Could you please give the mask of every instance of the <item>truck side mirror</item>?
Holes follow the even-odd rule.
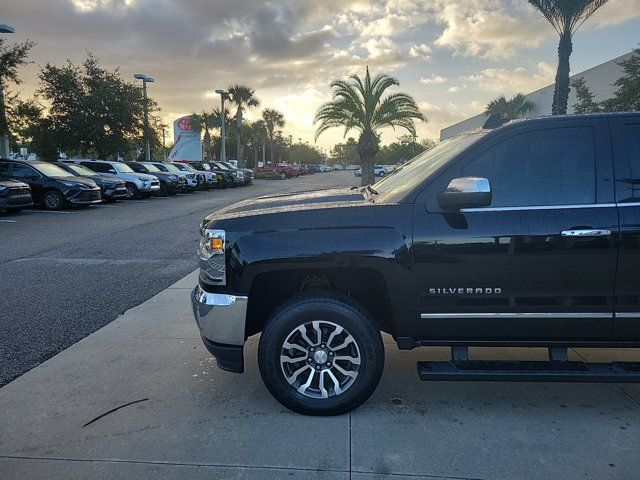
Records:
[[[444,210],[458,210],[464,208],[483,207],[491,205],[492,196],[490,184],[488,179],[480,177],[460,177],[451,180],[445,191],[439,193],[438,200],[440,207]]]

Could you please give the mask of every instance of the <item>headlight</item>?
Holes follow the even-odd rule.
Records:
[[[5,190],[9,188],[3,185],[0,185],[0,192]]]
[[[69,187],[85,187],[85,185],[76,182],[66,181],[61,182],[65,185]]]
[[[138,180],[143,181],[143,182],[148,180],[146,179],[148,178],[142,177],[138,177]]]
[[[224,285],[226,282],[225,269],[226,271],[225,260],[225,231],[201,228],[200,232],[201,234],[198,254],[200,259],[201,275],[204,281],[216,285]]]

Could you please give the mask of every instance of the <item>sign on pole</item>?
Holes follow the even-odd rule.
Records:
[[[174,136],[174,145],[168,157],[168,161],[177,161],[202,162],[202,147],[201,138],[199,133],[194,132],[191,125],[190,116],[185,116],[175,120],[173,124]]]

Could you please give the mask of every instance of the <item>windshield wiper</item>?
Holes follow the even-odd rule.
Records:
[[[360,193],[366,195],[368,199],[371,195],[377,195],[380,193],[376,190],[375,190],[370,184],[360,188]]]

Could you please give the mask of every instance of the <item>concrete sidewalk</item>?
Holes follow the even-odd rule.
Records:
[[[236,375],[220,371],[202,345],[190,312],[189,293],[197,278],[194,272],[143,304],[126,312],[122,317],[0,389],[0,477],[4,479],[162,479],[203,478],[276,479],[283,478],[328,479],[435,478],[446,479],[638,479],[640,468],[640,386],[597,385],[593,384],[429,383],[418,381],[415,364],[417,360],[447,358],[447,349],[421,349],[401,353],[387,338],[387,361],[382,383],[370,401],[352,414],[330,418],[305,417],[289,412],[272,399],[261,382],[255,362],[257,339],[251,338],[246,349],[246,374]],[[473,349],[474,358],[519,357],[544,359],[546,351],[531,349],[499,351]],[[640,357],[637,351],[619,351],[604,360]],[[593,361],[603,354],[594,350],[579,350],[579,354]],[[94,421],[99,415],[135,401]]]

